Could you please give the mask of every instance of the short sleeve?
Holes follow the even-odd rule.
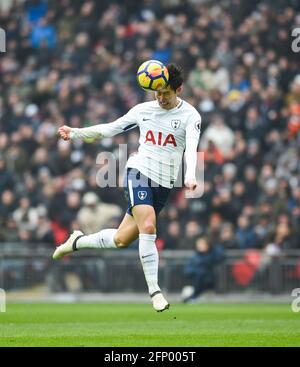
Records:
[[[188,117],[188,122],[186,128],[186,139],[188,139],[193,138],[198,140],[200,136],[201,128],[201,118],[200,114],[196,111],[192,111],[194,112]]]

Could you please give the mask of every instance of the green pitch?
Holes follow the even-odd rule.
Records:
[[[151,305],[139,304],[102,304],[8,304],[6,313],[0,313],[0,346],[104,346],[109,347],[128,346],[300,346],[300,313],[293,313],[289,305],[253,305],[195,304],[191,305],[173,304],[168,312],[158,313],[152,310]]]

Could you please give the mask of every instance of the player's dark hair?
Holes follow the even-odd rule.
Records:
[[[172,90],[176,91],[183,83],[183,68],[178,65],[171,63],[167,65],[167,67],[169,74],[169,80],[168,84]]]

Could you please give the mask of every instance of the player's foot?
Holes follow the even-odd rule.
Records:
[[[169,309],[170,305],[166,300],[160,291],[159,292],[155,292],[155,293],[151,295],[152,300],[153,304],[153,308],[158,312],[161,312],[165,310]]]
[[[74,231],[69,237],[66,242],[61,245],[57,247],[53,255],[53,259],[57,260],[68,254],[73,252],[74,250],[73,246],[74,242],[77,238],[82,236],[84,235],[83,232],[79,231]]]
[[[197,302],[197,297],[189,296],[191,297],[188,297],[184,299],[183,298],[183,303],[188,304],[198,303]]]

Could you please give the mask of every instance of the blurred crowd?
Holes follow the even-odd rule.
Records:
[[[56,133],[59,126],[67,124],[73,127],[83,127],[113,121],[138,103],[153,99],[153,94],[145,92],[137,86],[135,73],[138,67],[144,60],[153,59],[181,64],[184,68],[185,82],[182,97],[198,109],[203,119],[199,151],[204,152],[204,193],[202,197],[191,200],[185,198],[183,188],[174,189],[158,223],[158,245],[160,249],[194,249],[196,239],[204,235],[212,245],[221,245],[225,249],[263,249],[271,245],[277,252],[300,247],[300,54],[292,51],[292,29],[300,27],[300,4],[298,0],[163,0],[159,1],[149,0],[50,0],[3,0],[0,5],[0,25],[6,32],[6,52],[0,54],[0,241],[52,247],[64,241],[71,230],[79,228],[88,233],[119,225],[126,207],[122,188],[100,188],[96,176],[106,163],[96,162],[97,155],[102,151],[112,152],[120,159],[119,144],[127,144],[129,154],[138,148],[138,130],[90,144],[81,142],[70,143],[58,140]]]

